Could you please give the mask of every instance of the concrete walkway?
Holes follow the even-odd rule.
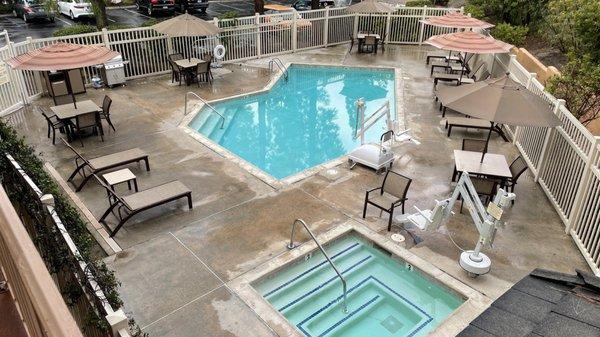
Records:
[[[252,60],[244,65],[228,65],[222,75],[215,79],[213,86],[181,87],[171,84],[168,76],[132,81],[126,87],[109,90],[90,90],[84,97],[100,102],[105,93],[113,98],[112,117],[118,132],[108,132],[103,143],[93,137],[85,139],[84,153],[92,157],[138,146],[151,155],[151,171],[133,167],[141,189],[178,178],[193,190],[194,210],[188,211],[184,200],[137,216],[122,229],[115,238],[124,251],[106,259],[122,283],[121,293],[127,310],[132,312],[139,324],[152,336],[269,336],[275,333],[257,315],[230,290],[228,283],[285,251],[285,244],[293,219],[304,218],[318,234],[347,222],[358,222],[387,236],[386,219],[379,218],[379,213],[371,208],[365,220],[360,219],[365,189],[377,186],[381,177],[362,167],[349,171],[344,164],[339,167],[340,177],[333,181],[319,174],[287,187],[277,190],[203,146],[176,127],[183,115],[184,91],[192,90],[208,100],[261,89],[269,81],[270,75],[264,68],[268,60]],[[571,272],[574,268],[589,269],[542,191],[528,172],[521,177],[516,192],[519,200],[507,213],[508,225],[498,232],[494,248],[488,251],[493,263],[492,273],[477,279],[469,279],[456,263],[460,251],[454,244],[471,249],[477,240],[477,233],[468,215],[458,215],[436,233],[412,232],[419,244],[407,244],[412,252],[490,297],[495,298],[535,267]],[[457,129],[449,139],[445,134],[440,113],[432,100],[432,82],[424,63],[425,47],[387,47],[384,54],[372,55],[347,54],[347,45],[279,56],[285,62],[391,66],[402,69],[405,95],[404,119],[407,126],[423,144],[404,146],[396,150],[403,155],[394,166],[396,170],[414,179],[408,197],[407,211],[417,204],[420,208],[432,208],[433,200],[447,197],[453,188],[450,182],[453,166],[452,150],[460,148],[461,138],[484,138],[484,132]],[[19,129],[65,179],[74,167],[71,153],[62,145],[52,146],[45,136],[46,126],[43,118],[27,111],[16,114]],[[93,181],[77,194],[97,218],[108,207],[105,192]],[[490,152],[505,154],[510,162],[517,154],[516,148],[494,136]],[[49,105],[51,100],[41,99],[36,104]]]

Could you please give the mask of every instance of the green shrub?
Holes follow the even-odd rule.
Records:
[[[410,0],[412,1],[407,1],[405,5],[407,7],[415,7],[432,6],[433,4],[431,0]]]
[[[12,14],[13,8],[13,4],[9,3],[7,4],[0,4],[0,14]]]
[[[56,37],[72,35],[90,33],[96,32],[98,31],[96,27],[97,26],[78,24],[77,25],[69,26],[61,28],[57,30],[53,33],[53,36]]]
[[[529,31],[529,28],[524,26],[513,26],[507,23],[501,23],[494,27],[491,32],[493,37],[516,46],[521,46],[523,43]]]
[[[118,24],[112,24],[107,27],[108,30],[113,30],[126,29],[135,28],[134,26],[126,24],[116,23]]]
[[[464,8],[465,13],[469,14],[473,17],[479,19],[483,19],[486,17],[484,9],[481,6],[472,4],[467,4]]]
[[[152,26],[160,22],[160,21],[154,18],[152,18],[144,22],[139,26],[141,27],[147,27]]]

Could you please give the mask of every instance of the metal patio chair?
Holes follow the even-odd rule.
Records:
[[[390,231],[393,218],[394,209],[401,206],[402,214],[405,212],[405,206],[406,196],[411,183],[412,179],[390,170],[388,170],[383,180],[382,186],[368,190],[365,195],[365,198],[362,217],[365,218],[368,204],[372,205],[389,214],[388,227],[388,231]]]

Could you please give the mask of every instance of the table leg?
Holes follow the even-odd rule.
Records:
[[[128,182],[127,180],[128,190],[131,190],[131,180],[129,180]]]
[[[133,179],[134,187],[135,192],[139,192],[138,191],[137,179],[135,178]]]

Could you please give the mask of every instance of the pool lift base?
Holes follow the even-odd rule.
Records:
[[[463,172],[459,181],[451,197],[441,201],[435,201],[436,205],[432,210],[421,210],[415,206],[417,213],[398,216],[396,220],[401,223],[409,223],[424,231],[431,230],[436,230],[453,215],[452,209],[457,200],[461,197],[473,220],[480,235],[474,250],[462,251],[459,260],[459,264],[472,278],[488,273],[491,268],[491,259],[480,251],[485,247],[490,247],[493,243],[497,229],[505,225],[501,218],[504,209],[508,207],[515,198],[515,194],[499,189],[493,200],[485,209],[469,177],[468,172]]]
[[[349,169],[353,169],[358,163],[376,170],[378,173],[383,169],[391,169],[395,158],[395,155],[391,147],[394,141],[412,141],[416,143],[408,133],[409,129],[398,133],[394,132],[394,126],[390,114],[389,101],[384,104],[373,114],[366,118],[364,114],[366,107],[364,100],[362,98],[356,101],[357,113],[357,124],[355,129],[354,140],[360,137],[361,141],[360,146],[348,154]],[[387,131],[380,138],[380,143],[364,143],[364,135],[367,130],[383,117],[386,117],[386,121]]]

